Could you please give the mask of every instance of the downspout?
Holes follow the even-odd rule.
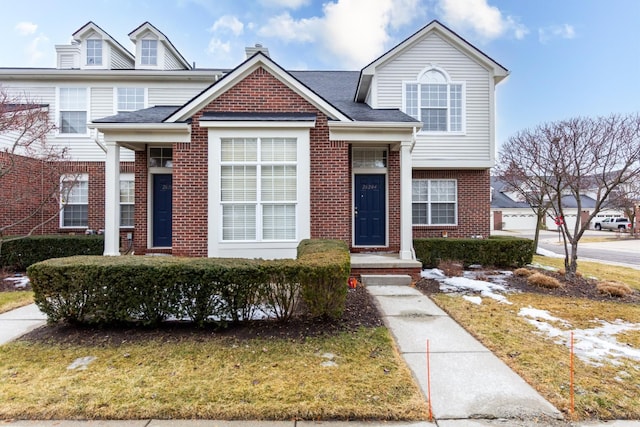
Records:
[[[106,154],[107,150],[105,145],[99,141],[98,135],[98,131],[96,129],[95,134],[94,141],[105,154]]]
[[[417,127],[414,126],[413,128],[412,137],[412,144],[410,149],[410,153],[412,153],[416,143],[417,139]]]

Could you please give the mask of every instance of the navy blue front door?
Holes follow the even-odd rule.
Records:
[[[355,176],[355,209],[354,213],[355,221],[355,246],[384,246],[386,242],[386,207],[385,174],[359,174]]]
[[[153,241],[152,245],[155,247],[172,247],[172,174],[155,174],[153,177],[153,231],[152,235]]]

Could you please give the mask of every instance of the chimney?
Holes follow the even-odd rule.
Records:
[[[251,46],[245,48],[246,58],[249,58],[258,52],[262,52],[265,56],[270,57],[268,48],[264,47],[261,43],[256,43],[255,46],[251,47]]]

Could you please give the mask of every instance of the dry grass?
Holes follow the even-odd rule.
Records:
[[[515,276],[522,277],[528,277],[535,273],[536,273],[536,271],[531,269],[525,268],[519,268],[515,270],[514,269],[513,273]]]
[[[600,280],[605,281],[617,281],[625,283],[635,289],[640,290],[640,270],[624,267],[595,262],[582,261],[578,260],[578,271],[582,273],[585,277],[596,277]],[[564,259],[560,258],[553,258],[534,255],[533,262],[543,265],[550,266],[560,269],[564,269]]]
[[[542,273],[537,272],[532,274],[527,277],[527,283],[533,286],[552,289],[558,288],[562,286],[559,280],[555,278]]]
[[[575,328],[593,328],[595,318],[612,322],[618,319],[633,323],[640,323],[640,307],[636,305],[605,302],[522,293],[509,295],[509,300],[514,304],[509,306],[484,298],[481,305],[472,304],[463,299],[442,294],[433,296],[437,303],[452,315],[455,319],[480,340],[552,403],[568,416],[569,406],[569,350],[566,346],[555,343],[553,339],[540,335],[534,327],[517,314],[520,308],[529,306],[549,311],[551,315],[566,320]],[[620,364],[605,363],[597,367],[575,359],[575,419],[640,419],[640,407],[637,403],[640,392],[640,373],[638,362],[620,357],[615,360]],[[640,331],[631,331],[618,335],[618,341],[640,348]],[[553,323],[556,328],[568,329],[557,323]]]
[[[601,293],[617,297],[624,297],[632,294],[633,290],[629,286],[624,283],[609,281],[604,281],[606,282],[601,282],[596,285],[597,290]]]
[[[13,309],[27,305],[33,302],[33,291],[12,291],[10,292],[0,292],[0,313],[4,313]]]
[[[189,340],[173,341],[168,340],[93,346],[17,342],[0,346],[0,402],[0,419],[161,419],[184,418],[225,419],[337,419],[424,420],[427,416],[425,401],[396,350],[386,328],[374,328],[322,338],[309,338],[303,343],[282,339],[240,341],[218,338],[202,341]],[[76,359],[87,356],[97,357],[85,370],[68,370],[67,366]],[[324,353],[335,354],[336,367],[322,367]]]
[[[463,275],[464,271],[464,267],[462,261],[452,260],[441,260],[438,264],[437,268],[443,271],[446,276],[451,277],[459,277]]]

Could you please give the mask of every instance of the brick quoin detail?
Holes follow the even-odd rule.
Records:
[[[449,238],[467,238],[478,235],[487,238],[490,233],[490,171],[486,170],[413,170],[413,179],[457,179],[458,226],[413,226],[413,238],[430,237],[442,237],[443,230],[447,232]]]

